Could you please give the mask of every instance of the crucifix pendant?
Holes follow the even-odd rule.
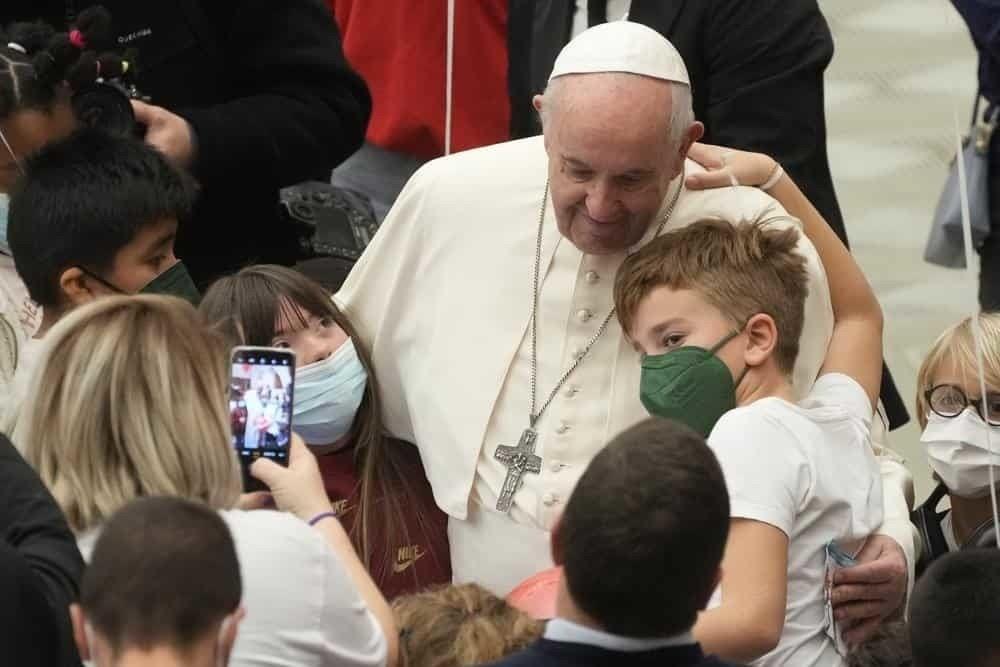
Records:
[[[507,466],[507,474],[497,501],[496,509],[505,513],[509,512],[515,494],[520,487],[525,473],[540,474],[542,458],[534,454],[535,442],[537,438],[537,432],[530,427],[522,433],[518,446],[514,447],[503,445],[498,446],[494,455],[495,459]]]

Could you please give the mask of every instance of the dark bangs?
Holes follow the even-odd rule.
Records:
[[[309,326],[307,313],[320,317],[330,317],[353,338],[353,329],[334,304],[329,294],[308,278],[292,269],[275,265],[259,265],[246,268],[233,275],[222,278],[212,285],[203,297],[200,309],[208,324],[224,332],[241,345],[270,346],[277,333],[276,323],[285,318],[295,329]]]

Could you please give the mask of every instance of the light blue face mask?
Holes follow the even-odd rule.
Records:
[[[4,254],[11,255],[7,238],[7,234],[9,218],[9,205],[10,199],[8,193],[0,193],[0,251]],[[19,172],[24,176],[24,168],[17,156],[14,152],[5,134],[0,129],[0,140],[17,167]]]
[[[293,416],[293,428],[309,445],[329,445],[344,437],[350,430],[363,398],[367,383],[367,375],[352,341],[348,340],[328,358],[297,369],[295,378]]]
[[[11,255],[7,239],[7,235],[9,211],[9,196],[5,193],[0,193],[0,253]]]

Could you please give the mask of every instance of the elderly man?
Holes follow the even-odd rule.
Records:
[[[524,577],[550,566],[547,535],[586,464],[612,436],[647,417],[639,399],[640,357],[625,339],[612,313],[612,285],[616,271],[628,253],[662,232],[708,216],[739,220],[783,214],[779,205],[757,189],[737,187],[697,192],[684,188],[684,174],[701,168],[684,158],[704,129],[693,117],[687,71],[675,49],[655,31],[636,23],[618,22],[593,27],[567,45],[556,62],[547,92],[534,100],[543,121],[544,135],[459,154],[427,164],[412,179],[337,297],[374,353],[390,432],[417,443],[438,503],[448,514],[454,575],[458,581],[475,580],[503,595]],[[898,607],[906,585],[903,550],[912,555],[912,539],[898,480],[887,480],[886,514],[898,519],[869,541],[881,559],[880,570],[893,573],[878,584],[849,589],[851,599],[868,599],[883,614]],[[795,384],[800,391],[810,388],[824,356],[832,325],[827,281],[812,246],[803,239],[799,248],[809,261],[810,288]]]

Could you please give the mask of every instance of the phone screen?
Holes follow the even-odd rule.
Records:
[[[239,347],[233,350],[230,386],[230,415],[232,431],[232,443],[245,470],[256,458],[265,457],[287,466],[291,437],[295,363],[294,354],[288,349]]]

